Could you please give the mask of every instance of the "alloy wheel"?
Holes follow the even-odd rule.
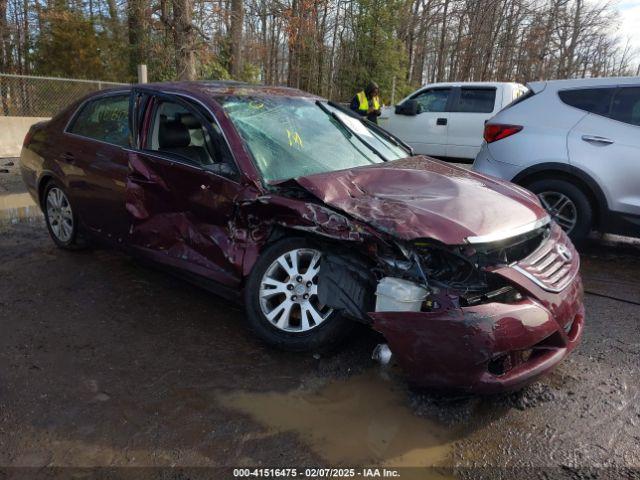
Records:
[[[577,209],[575,203],[567,196],[560,192],[548,191],[538,193],[538,197],[546,211],[547,211],[555,222],[568,234],[573,230],[578,220]]]
[[[273,326],[282,331],[302,333],[317,327],[325,321],[334,310],[320,303],[317,293],[318,289],[317,282],[320,266],[321,252],[314,249],[303,248],[292,250],[281,255],[268,267],[260,282],[259,300],[262,312],[266,318]]]
[[[50,226],[52,232],[59,241],[64,243],[68,242],[72,239],[74,226],[73,213],[69,202],[64,192],[59,187],[53,187],[48,191],[46,199],[46,206],[47,220]]]

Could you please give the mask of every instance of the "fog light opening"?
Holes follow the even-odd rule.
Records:
[[[372,353],[372,357],[371,358],[379,363],[383,366],[389,365],[392,357],[392,353],[390,349],[387,344],[378,344],[374,349]]]
[[[498,356],[490,361],[487,368],[492,375],[500,376],[506,374],[514,368],[525,363],[530,360],[534,352],[533,349],[525,349],[527,350],[514,351]]]

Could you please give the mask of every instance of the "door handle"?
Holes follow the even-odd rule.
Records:
[[[583,135],[582,140],[592,144],[602,146],[606,146],[614,143],[614,141],[608,138],[598,136],[590,135]]]
[[[437,118],[436,125],[447,125],[448,121],[447,118]]]
[[[138,175],[129,175],[129,179],[134,183],[142,185],[154,185],[157,183],[151,180],[150,180]]]
[[[74,163],[75,159],[74,155],[73,154],[69,152],[66,152],[61,155],[63,161],[64,161],[67,163]]]

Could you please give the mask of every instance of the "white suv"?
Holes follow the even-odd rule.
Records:
[[[490,117],[528,90],[522,85],[517,83],[497,82],[457,82],[428,84],[417,90],[401,101],[394,107],[384,107],[378,120],[379,125],[389,131],[412,147],[415,153],[450,159],[473,160],[480,149],[484,124]]]
[[[535,82],[528,85],[530,91],[491,119],[485,126],[484,142],[473,166],[475,170],[517,183],[536,193],[542,203],[559,225],[575,240],[583,239],[590,230],[640,236],[640,77],[628,78],[604,78]]]

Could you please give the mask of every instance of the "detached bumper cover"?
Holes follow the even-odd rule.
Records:
[[[437,312],[373,312],[369,314],[374,321],[373,327],[384,335],[395,357],[412,382],[417,385],[482,393],[492,393],[520,388],[553,368],[579,344],[584,325],[583,286],[578,272],[580,260],[569,240],[555,227],[549,242],[565,244],[574,256],[567,263],[566,273],[572,278],[560,292],[553,292],[523,268],[505,267],[494,271],[519,288],[526,296],[521,302],[509,304],[492,303]],[[540,248],[549,248],[548,243]]]

